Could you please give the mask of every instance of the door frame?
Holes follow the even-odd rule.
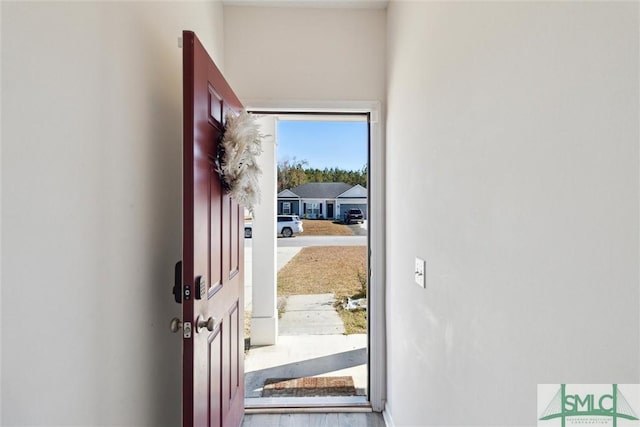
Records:
[[[382,121],[382,104],[378,101],[313,101],[247,100],[243,102],[247,111],[269,113],[307,113],[320,114],[359,113],[369,115],[369,201],[368,238],[370,278],[369,283],[369,325],[368,338],[369,342],[368,367],[368,375],[369,401],[374,411],[383,412],[386,399],[386,344],[385,325],[386,321],[385,300],[386,279],[385,232],[385,168],[384,127]]]

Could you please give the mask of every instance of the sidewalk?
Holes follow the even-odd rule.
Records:
[[[292,295],[286,298],[285,310],[278,322],[279,335],[330,335],[337,334],[342,335],[345,331],[342,320],[334,308],[335,299],[332,293],[327,294],[307,295]]]

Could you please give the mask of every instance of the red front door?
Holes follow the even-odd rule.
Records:
[[[243,293],[244,273],[243,269],[244,249],[241,234],[244,222],[244,209],[223,191],[214,165],[219,136],[222,132],[226,115],[240,112],[242,105],[194,33],[185,31],[183,35],[183,95],[184,99],[183,178],[183,262],[182,285],[183,323],[183,427],[235,427],[240,425],[244,410]]]

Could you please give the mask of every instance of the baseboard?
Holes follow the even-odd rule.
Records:
[[[385,422],[386,427],[395,427],[391,414],[387,405],[385,405],[385,408],[382,413],[383,418]]]

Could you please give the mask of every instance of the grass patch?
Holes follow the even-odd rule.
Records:
[[[337,299],[336,308],[344,323],[346,334],[363,333],[367,332],[366,310],[347,311],[342,309],[342,303],[348,298],[361,298],[366,296],[366,277],[364,273],[366,269],[366,246],[332,246],[330,247],[305,247],[283,268],[278,273],[278,296],[333,293]]]
[[[357,275],[357,279],[360,286],[359,290],[354,295],[344,296],[338,299],[335,304],[336,309],[343,322],[345,330],[345,334],[367,334],[367,310],[363,308],[360,308],[352,310],[347,310],[343,307],[347,302],[348,298],[355,299],[367,299],[367,279],[365,273],[358,271]]]
[[[361,290],[361,285],[358,279],[358,272],[366,271],[366,246],[330,246],[326,247],[305,247],[278,272],[278,296],[334,293],[337,297],[345,295],[351,296]]]
[[[320,235],[325,236],[329,235],[338,236],[349,236],[354,234],[349,227],[343,224],[329,220],[302,219],[304,232],[297,235],[306,236],[315,236]]]
[[[346,335],[353,334],[367,334],[367,311],[363,309],[353,310],[354,311],[346,310],[342,309],[342,303],[338,301],[339,306],[337,308],[338,313],[343,321]]]

